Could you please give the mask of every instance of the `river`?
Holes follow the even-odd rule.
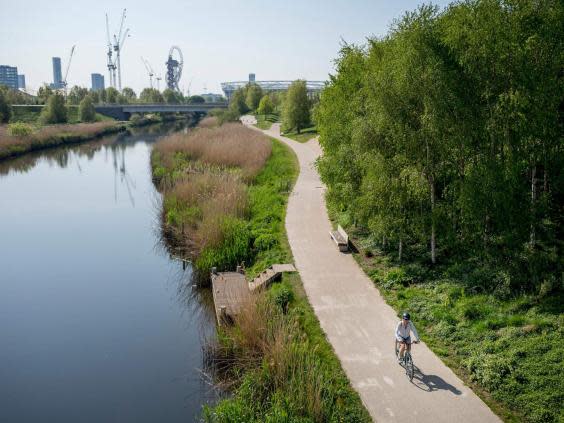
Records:
[[[202,343],[214,334],[214,317],[205,294],[192,290],[190,266],[184,271],[181,263],[171,258],[160,241],[159,220],[160,197],[151,180],[149,158],[152,145],[159,136],[173,129],[163,126],[138,129],[135,135],[122,134],[83,144],[42,151],[0,163],[0,422],[192,422],[200,416],[202,404],[215,401],[217,395],[202,376]]]

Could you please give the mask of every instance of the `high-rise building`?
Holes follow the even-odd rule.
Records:
[[[92,73],[91,75],[92,85],[92,91],[98,91],[103,90],[105,89],[104,76],[100,74],[96,73]]]
[[[256,77],[254,73],[249,73],[249,83],[255,83]]]
[[[62,74],[61,67],[61,59],[58,57],[53,57],[52,59],[53,73],[53,82],[50,86],[54,89],[59,89],[63,88]]]
[[[24,90],[25,90],[26,87],[25,76],[24,74],[18,74],[17,76],[18,84],[18,88]]]
[[[15,90],[19,89],[18,88],[18,82],[17,67],[15,67],[4,65],[0,65],[0,85],[4,85]]]

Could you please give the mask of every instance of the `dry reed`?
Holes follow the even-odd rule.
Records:
[[[271,144],[266,136],[236,123],[230,123],[214,128],[201,128],[186,134],[177,133],[163,139],[156,144],[155,149],[160,155],[160,159],[165,167],[171,166],[171,160],[177,152],[184,154],[192,160],[198,160],[210,164],[225,167],[237,167],[242,169],[242,175],[245,180],[250,180],[258,174],[271,154]]]
[[[219,122],[217,118],[218,117],[208,116],[203,119],[198,123],[198,127],[203,128],[208,128],[208,129],[217,127],[219,126]]]
[[[37,149],[61,144],[67,141],[85,140],[106,133],[111,128],[116,127],[116,123],[111,121],[104,122],[69,124],[63,124],[43,126],[31,134],[23,136],[15,136],[9,135],[6,125],[0,126],[0,158]]]

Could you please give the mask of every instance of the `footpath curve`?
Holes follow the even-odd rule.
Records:
[[[306,294],[330,343],[333,347],[352,385],[356,389],[373,420],[377,422],[440,422],[477,423],[500,422],[499,418],[423,343],[413,346],[414,362],[418,369],[411,384],[402,369],[397,363],[393,351],[393,334],[398,318],[392,308],[388,306],[372,282],[359,266],[351,255],[341,253],[329,236],[331,226],[325,206],[324,187],[313,164],[322,152],[316,140],[302,144],[280,135],[279,124],[274,124],[271,129],[262,132],[285,143],[295,152],[299,160],[300,171],[298,179],[289,199],[285,224],[296,267],[300,274]],[[254,129],[261,131],[252,125],[254,117],[243,117],[242,122]]]

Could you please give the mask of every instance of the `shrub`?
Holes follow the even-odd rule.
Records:
[[[42,123],[47,124],[66,123],[68,120],[68,111],[65,102],[64,97],[60,94],[57,93],[50,96],[48,100],[47,105],[42,112],[40,119]]]
[[[9,122],[12,113],[11,112],[11,106],[9,105],[3,90],[0,90],[0,123],[5,123]]]
[[[16,122],[8,125],[8,134],[12,136],[25,136],[29,135],[33,132],[33,128],[29,125],[25,123],[20,122]]]
[[[91,97],[87,95],[81,101],[79,106],[79,110],[80,120],[83,122],[94,122],[96,119],[96,112],[94,107],[93,102]]]

